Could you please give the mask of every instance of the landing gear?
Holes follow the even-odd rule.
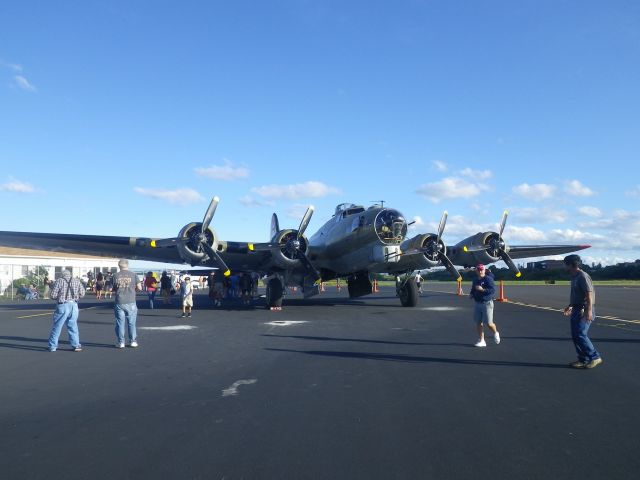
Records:
[[[272,277],[267,281],[266,294],[266,301],[268,309],[273,308],[281,308],[284,294],[284,288],[283,283],[280,278],[276,277]]]
[[[397,293],[403,307],[416,307],[418,303],[419,293],[417,285],[414,280],[412,275],[406,275],[403,279],[397,278],[396,285]]]

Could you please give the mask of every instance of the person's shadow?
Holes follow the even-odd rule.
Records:
[[[48,351],[48,339],[23,337],[17,336],[0,336],[0,340],[22,342],[29,342],[33,344],[6,343],[4,342],[0,343],[0,348],[4,348],[35,351]],[[113,348],[113,345],[93,342],[82,342],[83,347],[109,348]],[[60,340],[59,345],[70,345],[69,341]]]

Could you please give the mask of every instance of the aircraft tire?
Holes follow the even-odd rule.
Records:
[[[418,303],[419,295],[418,288],[416,283],[410,280],[411,281],[406,282],[404,286],[398,291],[401,303],[403,307],[416,307]]]
[[[278,308],[282,306],[283,297],[284,289],[281,281],[277,278],[272,278],[267,282],[266,297],[267,304],[267,308],[270,308],[274,307]]]

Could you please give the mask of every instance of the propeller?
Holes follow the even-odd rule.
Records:
[[[460,274],[454,265],[443,250],[441,248],[441,239],[445,229],[448,217],[448,212],[444,211],[439,224],[435,246],[437,250],[436,255],[437,258],[445,267],[457,280],[460,279]]]
[[[208,230],[213,218],[220,200],[218,196],[214,196],[207,209],[203,218],[202,224],[199,232],[195,232],[187,237],[171,238],[163,239],[154,241],[152,245],[158,248],[164,248],[173,246],[180,242],[188,244],[191,249],[198,253],[204,251],[208,257],[208,262],[222,271],[228,277],[231,273],[227,265],[216,251],[209,245]]]
[[[296,234],[285,237],[285,245],[272,243],[262,244],[254,244],[254,251],[267,251],[276,248],[281,249],[286,256],[293,260],[299,259],[304,266],[307,273],[314,278],[314,282],[320,279],[320,275],[302,249],[303,244],[302,240],[305,232],[310,222],[315,209],[313,206],[309,206],[302,218]],[[275,239],[277,233],[280,229],[277,215],[274,213],[272,217],[271,227],[272,239]]]
[[[495,258],[499,258],[503,260],[518,279],[522,274],[509,255],[506,249],[506,244],[503,238],[503,235],[508,217],[508,211],[504,211],[497,236],[493,235],[489,237],[488,242],[484,245],[468,247],[464,246],[464,251],[470,253],[481,252],[483,251],[488,253]]]
[[[446,250],[442,245],[441,241],[446,225],[448,217],[448,212],[444,211],[439,224],[436,239],[429,242],[421,251],[426,256],[433,261],[439,261],[451,274],[455,279],[460,279],[460,274],[459,272],[446,254]]]

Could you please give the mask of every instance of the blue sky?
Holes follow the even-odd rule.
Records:
[[[317,206],[310,233],[332,214],[335,204],[383,199],[412,219],[419,216],[414,232],[433,230],[444,208],[451,216],[445,239],[452,243],[480,229],[494,228],[505,208],[512,212],[506,237],[511,243],[591,243],[588,259],[609,262],[640,257],[640,3],[631,1],[395,1],[126,1],[2,2],[0,11],[0,200],[4,206],[1,229],[162,237],[175,235],[184,224],[201,218],[211,195],[222,199],[213,225],[223,239],[260,241],[267,239],[271,212],[279,212],[282,226],[296,226],[306,204]]]

